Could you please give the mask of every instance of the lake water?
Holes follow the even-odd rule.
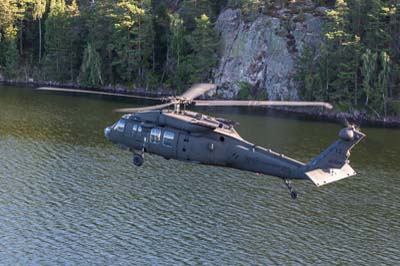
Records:
[[[103,137],[103,129],[117,120],[119,115],[111,112],[112,109],[139,105],[139,101],[129,101],[106,97],[69,95],[35,91],[28,88],[8,87],[2,86],[0,93],[0,265],[274,265],[399,265],[400,257],[400,130],[363,128],[368,138],[353,149],[350,163],[360,175],[319,188],[306,181],[294,181],[299,198],[293,201],[281,179],[230,169],[188,164],[155,156],[146,156],[143,167],[133,167],[131,154],[115,147]],[[341,126],[337,124],[306,121],[271,116],[264,110],[259,111],[243,109],[196,109],[206,113],[231,119],[240,123],[237,129],[242,136],[250,141],[306,162],[330,145],[336,138]]]

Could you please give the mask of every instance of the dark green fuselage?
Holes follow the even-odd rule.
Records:
[[[175,159],[187,162],[229,167],[291,179],[306,179],[305,173],[305,164],[253,144],[242,139],[234,129],[232,125],[221,120],[190,112],[178,114],[171,111],[152,111],[123,116],[116,124],[106,129],[106,137],[122,148],[137,152],[156,154],[167,159]]]

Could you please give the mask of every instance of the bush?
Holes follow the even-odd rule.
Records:
[[[254,98],[252,94],[252,86],[250,83],[243,81],[238,81],[237,84],[239,87],[240,88],[237,95],[237,98],[241,100],[251,100]]]
[[[392,101],[388,103],[388,108],[389,114],[395,115],[396,116],[400,116],[400,100],[396,100],[398,101]]]

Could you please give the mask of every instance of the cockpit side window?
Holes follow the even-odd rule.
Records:
[[[150,133],[150,143],[157,144],[159,144],[161,139],[161,130],[156,128],[153,128]]]
[[[120,119],[114,127],[115,130],[120,132],[124,132],[125,125],[125,121],[124,119]]]
[[[171,147],[173,146],[174,136],[175,138],[175,133],[167,131],[165,131],[163,137],[163,145],[167,147]]]

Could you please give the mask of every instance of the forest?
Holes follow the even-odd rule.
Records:
[[[0,2],[1,55],[0,60],[1,70],[7,78],[29,76],[37,80],[48,80],[66,83],[76,83],[85,87],[97,87],[110,84],[130,85],[148,89],[163,84],[167,86],[180,88],[187,83],[209,79],[210,71],[217,63],[218,42],[212,25],[222,5],[217,1],[184,1],[177,6],[167,1],[133,0],[123,0],[119,1],[107,0],[98,1],[92,0],[5,0]]]
[[[213,26],[220,12],[227,8],[240,8],[245,19],[250,20],[262,15],[270,15],[273,8],[289,8],[292,1],[282,0],[134,0],[1,0],[0,5],[0,74],[9,79],[22,79],[29,77],[35,80],[53,81],[65,84],[74,84],[89,88],[119,85],[149,90],[161,87],[172,88],[179,92],[189,84],[196,82],[213,82],[213,69],[219,65],[220,39]],[[297,63],[297,77],[300,97],[305,100],[322,100],[334,103],[339,110],[363,110],[376,116],[400,115],[399,95],[400,91],[400,4],[398,0],[319,0],[314,3],[327,8],[321,46],[316,49],[309,47],[305,48]]]
[[[400,115],[400,104],[398,100],[400,92],[400,5],[398,0],[335,0],[327,14],[327,21],[323,33],[323,41],[317,52],[306,48],[298,64],[299,69],[298,78],[302,83],[301,95],[304,99],[313,100],[324,100],[333,102],[344,110],[352,109],[365,111],[375,116]]]

